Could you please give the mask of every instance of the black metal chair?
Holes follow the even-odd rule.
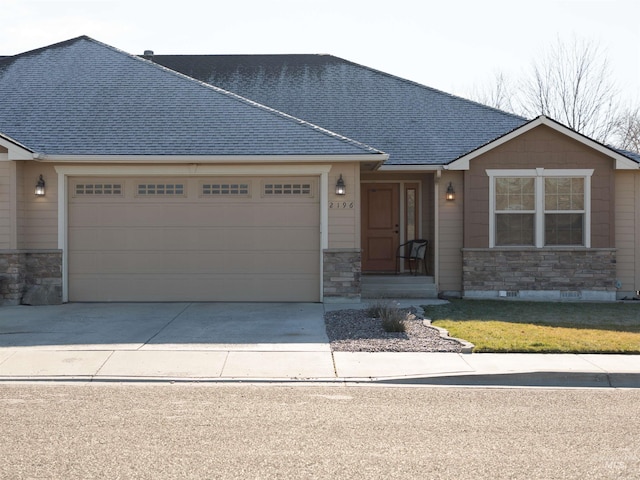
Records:
[[[417,275],[420,266],[420,262],[422,262],[426,276],[428,273],[426,261],[426,254],[429,242],[425,239],[414,239],[402,244],[397,248],[396,255],[396,273],[400,273],[400,260],[408,261],[410,273],[413,275]],[[415,263],[415,270],[412,268]]]

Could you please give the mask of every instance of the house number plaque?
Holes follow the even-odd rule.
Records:
[[[342,202],[336,201],[332,201],[330,202],[329,203],[329,208],[332,209],[353,209],[354,207],[354,202],[348,202],[344,201]]]

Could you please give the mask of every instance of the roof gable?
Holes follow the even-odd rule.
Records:
[[[201,82],[83,36],[54,45],[0,60],[0,132],[36,152],[48,155],[367,155],[381,153],[365,145],[221,89]]]
[[[487,143],[450,163],[446,168],[450,170],[468,170],[470,161],[477,157],[482,155],[539,126],[544,125],[585,145],[615,160],[615,169],[639,169],[638,161],[629,155],[624,155],[619,151],[591,139],[545,116],[540,116],[532,120],[495,140]]]
[[[153,61],[208,83],[221,87],[378,148],[391,155],[385,165],[443,165],[485,144],[526,123],[526,119],[448,94],[432,88],[329,55],[153,55]]]

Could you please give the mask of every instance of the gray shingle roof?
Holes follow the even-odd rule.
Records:
[[[216,85],[365,143],[391,155],[386,164],[442,165],[446,164],[526,123],[526,119],[467,100],[382,72],[329,55],[154,55],[154,61],[205,82]]]
[[[609,147],[621,154],[634,161],[638,163],[640,163],[640,153],[635,152],[627,150],[615,148],[616,147]]]
[[[0,132],[36,152],[61,155],[340,155],[380,153],[364,145],[183,75],[83,36],[51,46],[14,56],[0,59]]]

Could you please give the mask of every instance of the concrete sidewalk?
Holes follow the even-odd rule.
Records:
[[[526,386],[619,387],[640,388],[640,355],[506,354],[406,353],[331,352],[324,348],[313,351],[179,350],[174,349],[110,350],[67,350],[24,348],[5,348],[0,351],[0,381],[131,381],[248,382],[298,382],[347,383],[376,382],[404,384]]]
[[[134,304],[122,305],[68,304],[48,309],[21,307],[2,308],[0,320],[0,381],[104,381],[264,382],[377,383],[448,385],[594,387],[621,387],[640,388],[640,355],[504,354],[331,352],[322,319],[324,309],[362,308],[363,304],[253,304],[240,306],[236,304]],[[122,315],[124,310],[138,321],[134,322]],[[413,300],[413,306],[427,303]]]

